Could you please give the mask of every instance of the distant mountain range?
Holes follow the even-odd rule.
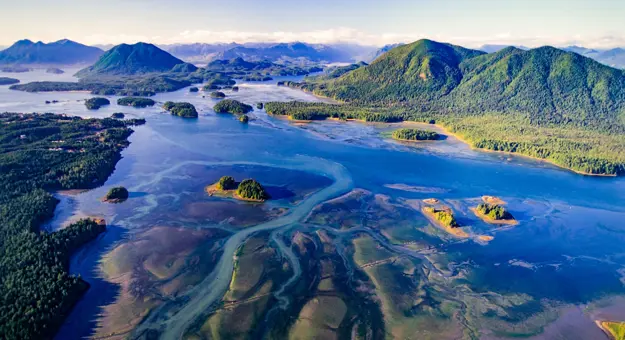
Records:
[[[198,69],[194,65],[186,63],[181,60],[162,50],[154,45],[146,43],[137,43],[132,45],[124,44],[118,45],[105,52],[93,65],[78,72],[76,76],[83,77],[106,75],[132,75],[150,73],[177,72],[192,72]]]
[[[343,101],[366,104],[403,103],[426,110],[453,110],[459,112],[504,112],[508,111],[538,113],[542,119],[547,119],[545,115],[557,114],[570,119],[584,119],[593,116],[594,120],[617,121],[625,118],[625,71],[614,69],[574,53],[550,47],[543,47],[526,51],[513,47],[507,47],[497,52],[488,54],[484,52],[429,40],[421,40],[411,44],[397,47],[384,54],[368,66],[360,67],[336,79],[312,84],[314,92]]]
[[[90,64],[96,61],[104,52],[98,48],[84,45],[67,39],[63,39],[52,43],[34,42],[27,40],[22,40],[18,41],[8,48],[0,52],[0,64],[9,64],[32,65],[36,64],[43,65],[60,65],[83,64]]]
[[[367,58],[366,62],[372,62],[385,53],[391,50],[396,47],[398,47],[404,45],[403,43],[397,43],[395,44],[389,44],[384,46],[370,54]]]
[[[323,45],[294,42],[292,43],[251,43],[239,44],[235,43],[221,44],[205,44],[201,43],[168,45],[160,46],[165,50],[177,57],[189,62],[209,62],[215,60],[229,60],[237,58],[242,58],[249,61],[291,62],[300,64],[313,63],[344,63],[362,60],[375,49],[374,47],[342,43]]]
[[[621,48],[608,49],[608,50],[593,49],[577,46],[569,46],[560,48],[562,50],[575,53],[595,60],[606,65],[617,68],[625,69],[625,49]],[[511,46],[509,45],[484,45],[478,49],[488,53],[494,53]],[[530,48],[523,46],[513,46],[523,50],[529,50]]]

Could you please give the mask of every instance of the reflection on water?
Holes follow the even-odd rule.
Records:
[[[155,96],[155,101],[189,101],[199,108],[200,118],[190,121],[163,113],[159,107],[136,109],[112,105],[88,112],[81,101],[91,95],[83,93],[20,93],[0,87],[2,111],[44,111],[105,118],[115,111],[147,119],[147,125],[138,127],[116,170],[103,187],[64,197],[50,228],[56,228],[74,216],[102,216],[110,225],[103,236],[80,251],[72,260],[71,271],[82,275],[93,286],[73,311],[57,338],[65,339],[99,335],[175,338],[185,335],[199,338],[274,335],[279,338],[306,334],[329,338],[361,334],[424,338],[428,336],[502,338],[513,336],[556,338],[595,338],[598,334],[592,318],[622,318],[622,308],[600,302],[624,294],[625,181],[620,178],[587,178],[537,162],[476,152],[452,138],[436,143],[415,146],[389,141],[380,136],[394,125],[327,122],[298,125],[268,116],[262,109],[254,111],[249,125],[240,124],[232,115],[215,115],[211,108],[217,101],[185,90]],[[258,178],[276,199],[260,205],[207,196],[202,189],[224,175]],[[451,207],[469,235],[489,235],[494,240],[481,243],[477,238],[457,239],[430,223],[413,203],[432,197]],[[308,94],[274,85],[277,80],[260,84],[240,84],[240,92],[225,94],[250,104],[272,100],[319,100]],[[483,194],[502,197],[520,225],[512,227],[487,225],[470,212]],[[124,185],[132,192],[129,201],[114,206],[98,200],[114,185]],[[71,72],[59,76],[40,73],[18,74],[21,79],[71,79]],[[58,104],[44,104],[45,100],[59,100]]]

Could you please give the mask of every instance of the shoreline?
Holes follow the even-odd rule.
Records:
[[[483,221],[490,224],[499,225],[504,225],[515,226],[519,224],[519,223],[516,219],[500,220],[496,220],[489,217],[479,212],[478,212],[476,208],[470,208],[471,211],[479,218]]]
[[[470,238],[470,235],[459,227],[455,228],[450,227],[443,224],[438,221],[435,216],[434,216],[430,213],[426,212],[424,207],[420,209],[422,213],[430,222],[449,234],[456,237],[464,239],[466,238]]]
[[[596,177],[618,177],[617,175],[609,174],[594,174],[572,169],[558,164],[551,160],[523,154],[515,152],[493,150],[482,148],[478,148],[473,145],[465,138],[457,134],[450,131],[444,126],[437,123],[435,124],[431,124],[416,122],[410,122],[415,123],[435,126],[440,129],[446,134],[452,136],[461,142],[469,146],[471,150],[485,152],[490,153],[510,155],[517,156],[536,161],[544,162],[557,167],[580,175]]]
[[[608,321],[594,320],[595,324],[604,332],[609,339],[616,339],[614,335],[611,330],[604,325],[604,323],[620,323],[618,322],[612,321]]]
[[[215,196],[225,198],[229,198],[241,201],[253,203],[263,203],[267,200],[260,200],[244,198],[236,194],[236,189],[230,190],[217,189],[217,183],[206,186],[204,189],[206,193],[210,196]]]

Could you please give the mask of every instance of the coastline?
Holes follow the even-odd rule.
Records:
[[[612,323],[610,322],[617,323],[612,321],[607,321],[595,320],[595,323],[606,335],[610,340],[616,339],[614,334],[613,333],[609,328],[605,326],[605,323]]]
[[[422,213],[430,222],[446,232],[451,235],[460,238],[468,238],[471,236],[459,227],[457,228],[453,228],[445,225],[439,222],[436,218],[436,217],[429,213],[423,208],[420,209]]]
[[[506,225],[515,226],[519,224],[519,223],[516,219],[498,220],[493,219],[477,211],[477,209],[473,207],[469,209],[479,218],[483,221],[490,224],[499,225]]]
[[[205,187],[205,192],[210,196],[214,196],[226,198],[230,198],[235,199],[241,201],[253,203],[263,203],[267,200],[260,200],[244,198],[240,196],[236,193],[236,189],[228,190],[218,189],[217,186],[218,182]]]
[[[435,126],[443,131],[444,133],[453,137],[469,146],[472,150],[477,151],[499,154],[512,155],[521,157],[537,161],[544,162],[562,169],[570,171],[580,175],[598,177],[617,177],[617,175],[609,174],[597,174],[589,173],[572,169],[558,164],[551,160],[523,154],[522,153],[503,151],[492,150],[483,148],[477,148],[470,142],[465,138],[456,133],[451,132],[445,126],[438,124],[431,124],[416,122],[410,122],[413,123]]]

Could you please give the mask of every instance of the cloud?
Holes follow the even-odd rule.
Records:
[[[486,44],[509,45],[521,45],[529,47],[536,47],[545,45],[560,46],[578,45],[590,48],[609,48],[625,46],[625,37],[615,34],[609,34],[602,36],[572,36],[564,37],[542,36],[515,36],[507,32],[501,32],[495,33],[491,36],[451,36],[413,32],[414,33],[377,33],[373,34],[346,27],[297,32],[279,31],[272,32],[242,31],[187,30],[171,36],[115,35],[99,34],[91,35],[76,40],[91,44],[108,44],[131,43],[141,41],[159,44],[192,43],[220,43],[273,42],[278,43],[299,41],[303,42],[324,44],[331,43],[354,43],[378,46],[395,43],[406,43],[425,38],[476,48]]]

